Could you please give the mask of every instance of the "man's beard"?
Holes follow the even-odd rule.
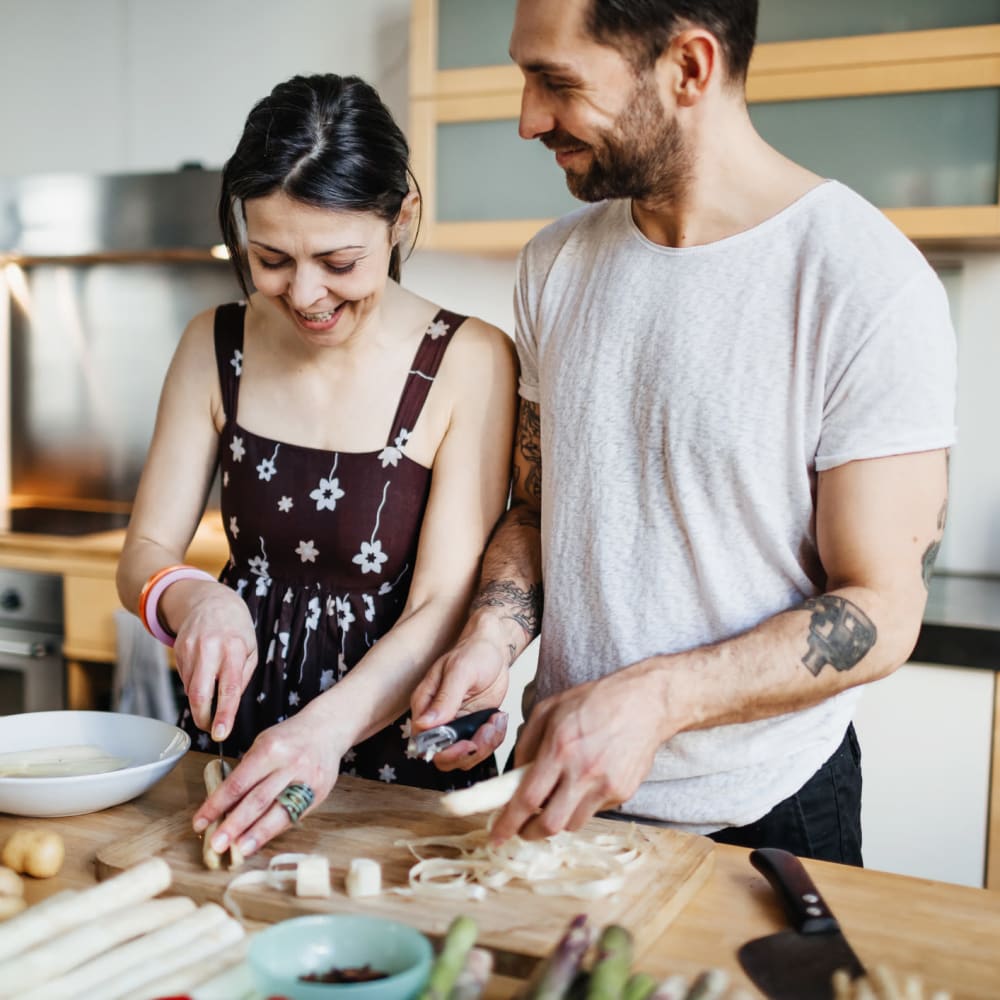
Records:
[[[588,202],[625,198],[664,201],[675,200],[686,185],[690,169],[690,157],[684,144],[676,118],[665,119],[661,105],[651,84],[644,80],[637,85],[624,110],[610,130],[598,135],[599,145],[586,144],[567,132],[553,131],[540,138],[548,148],[555,150],[584,147],[591,152],[591,164],[584,173],[565,169],[567,187],[576,198]]]

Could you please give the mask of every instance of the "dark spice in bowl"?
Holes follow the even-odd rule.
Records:
[[[389,974],[375,969],[366,964],[362,966],[341,968],[335,967],[324,973],[320,972],[309,973],[299,977],[301,981],[332,984],[365,982],[387,978]]]

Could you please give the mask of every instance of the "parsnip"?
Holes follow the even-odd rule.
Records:
[[[142,966],[164,953],[183,946],[222,925],[228,919],[226,913],[217,903],[206,903],[193,912],[148,934],[112,949],[107,952],[26,994],[21,1000],[75,1000],[80,997],[99,997],[116,982],[117,978],[136,966]]]
[[[107,914],[153,897],[169,887],[172,876],[169,865],[161,859],[155,858],[129,869],[96,886],[70,894],[66,894],[30,908],[0,925],[0,961],[16,955],[83,922],[99,920]]]
[[[451,815],[462,816],[495,810],[508,803],[522,780],[527,769],[526,765],[463,789],[441,795],[440,804],[442,809]]]
[[[98,921],[92,921],[67,933],[55,936],[48,942],[0,963],[0,997],[17,995],[69,970],[122,943],[171,923],[194,911],[195,903],[186,897],[171,897],[160,900],[150,900],[118,910]]]

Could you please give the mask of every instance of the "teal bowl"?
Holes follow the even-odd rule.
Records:
[[[324,914],[284,920],[256,934],[250,942],[248,961],[256,987],[266,996],[279,996],[295,1000],[414,1000],[427,981],[433,959],[433,949],[427,937],[408,925],[383,918],[351,914]],[[326,973],[335,968],[352,968],[366,966],[388,974],[385,978],[355,983],[320,983],[304,981],[299,977],[313,973]]]

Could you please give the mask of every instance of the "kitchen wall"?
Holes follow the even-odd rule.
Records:
[[[358,73],[375,83],[402,124],[407,116],[408,0],[303,0],[282,4],[253,0],[28,0],[0,0],[0,30],[6,43],[0,69],[0,174],[60,171],[131,171],[171,169],[190,159],[219,167],[235,142],[247,111],[274,83],[297,72],[333,71]],[[1000,395],[994,385],[1000,366],[1000,253],[942,257],[959,333],[959,442],[953,453],[951,515],[938,567],[950,571],[1000,574]],[[510,331],[513,260],[417,251],[405,270],[406,284],[457,309],[478,314]]]

